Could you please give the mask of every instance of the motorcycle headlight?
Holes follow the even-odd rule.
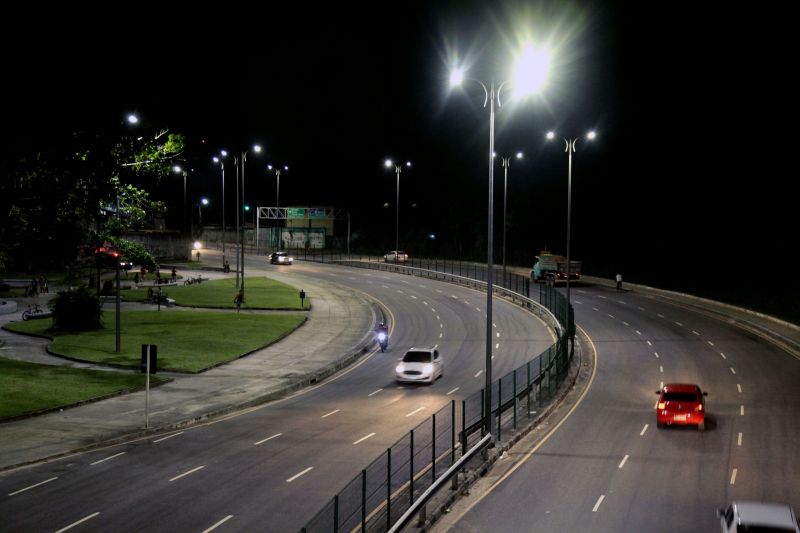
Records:
[[[386,334],[382,332],[378,334],[378,340],[382,342],[386,340]]]

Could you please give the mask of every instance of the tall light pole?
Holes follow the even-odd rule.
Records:
[[[288,165],[278,166],[274,166],[270,164],[267,167],[269,171],[274,171],[276,175],[276,202],[275,206],[279,207],[280,203],[279,198],[279,190],[280,178],[282,171],[288,171],[289,169]]]
[[[241,163],[239,167],[241,179],[241,197],[238,193],[238,179],[237,182],[237,231],[240,211],[243,209],[245,196],[244,192],[245,176],[245,169],[246,157],[250,150],[242,150],[240,159]],[[244,293],[244,236],[245,230],[244,218],[242,218],[241,232],[239,237],[240,241],[241,259],[241,283],[239,286],[238,277],[238,267],[237,270],[237,287],[239,287],[243,295]],[[261,145],[254,145],[252,148],[254,152],[258,153],[261,152]],[[237,264],[239,261],[239,256],[237,253]]]
[[[567,270],[566,277],[567,321],[568,332],[570,329],[570,279],[572,274],[570,249],[571,241],[571,209],[572,155],[575,151],[576,142],[581,138],[564,138],[565,144],[565,150],[568,154],[568,187],[567,210],[566,243],[566,266]],[[595,131],[590,131],[584,136],[587,140],[591,140],[595,139],[596,135]],[[555,133],[551,131],[547,133],[547,139],[551,140],[555,138]]]
[[[399,241],[399,199],[400,177],[403,164],[395,163],[390,159],[385,160],[385,166],[388,168],[395,167],[396,177],[396,233],[395,259],[395,263],[398,263]],[[405,166],[409,168],[411,167],[411,161],[406,161]]]
[[[182,210],[183,218],[183,233],[186,234],[187,229],[186,224],[186,220],[187,210],[186,206],[187,200],[187,191],[186,184],[188,171],[177,165],[173,167],[173,172],[182,174],[183,178],[183,212]]]
[[[500,97],[503,87],[512,82],[504,81],[496,89],[494,79],[488,86],[478,79],[470,79],[480,85],[484,92],[484,108],[489,104],[489,115],[490,125],[488,158],[489,162],[487,251],[487,292],[485,378],[484,411],[484,431],[487,435],[492,433],[491,415],[492,411],[492,307],[493,285],[493,213],[494,179],[494,132],[495,100],[501,106]],[[545,51],[535,50],[529,46],[518,59],[513,83],[515,92],[520,96],[539,91],[544,84],[549,66],[549,54]],[[452,70],[450,77],[450,87],[461,85],[464,80],[464,71],[459,68]]]
[[[223,232],[222,237],[223,267],[224,267],[226,260],[226,231],[225,208],[225,174],[223,158],[227,156],[227,152],[225,150],[221,150],[219,157],[215,156],[213,157],[213,161],[220,164],[222,173],[222,224]]]
[[[510,166],[511,156],[503,156],[501,158],[504,169],[504,190],[503,213],[503,258],[502,262],[503,266],[503,277],[504,283],[507,278],[506,265],[506,236],[507,220],[506,216],[507,210],[507,181],[508,169]],[[518,152],[515,157],[518,159],[523,159],[523,152]]]
[[[199,224],[202,231],[202,207],[208,205],[210,201],[206,198],[204,197],[199,200],[198,204],[199,220]]]

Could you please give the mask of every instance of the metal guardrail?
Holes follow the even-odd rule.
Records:
[[[395,443],[352,480],[302,528],[300,532],[379,531],[399,531],[447,481],[468,459],[489,442],[491,435],[484,435],[485,393],[483,389],[460,401],[460,406],[453,401]],[[530,285],[523,277],[512,273],[495,286],[495,292],[532,311],[547,321],[559,333],[557,342],[531,360],[494,382],[491,401],[491,425],[496,428],[496,439],[501,441],[503,432],[517,429],[520,414],[528,418],[553,398],[560,384],[566,379],[574,351],[574,331],[573,312],[567,313],[566,298],[551,286],[539,285],[539,303],[530,298]],[[347,266],[395,272],[481,288],[486,288],[486,282],[477,278],[487,270],[475,264],[465,265],[450,261],[416,260],[411,265],[380,262],[373,256],[356,256],[341,254],[310,254],[296,259],[342,264]],[[526,295],[510,289],[510,285],[524,288]],[[444,467],[446,471],[438,476],[436,472]]]

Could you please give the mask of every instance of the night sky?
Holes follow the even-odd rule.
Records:
[[[620,270],[628,280],[712,295],[727,291],[727,299],[796,308],[800,293],[789,258],[797,244],[795,137],[790,129],[796,110],[790,37],[779,13],[712,5],[593,2],[397,2],[280,8],[268,4],[185,13],[174,6],[136,7],[136,11],[92,14],[105,20],[96,24],[72,8],[32,18],[30,12],[7,18],[2,43],[4,52],[3,143],[10,152],[29,147],[83,124],[116,124],[127,111],[188,136],[189,196],[218,196],[219,170],[208,162],[217,149],[238,150],[258,141],[267,153],[247,156],[247,203],[274,206],[275,178],[266,174],[266,163],[288,164],[291,170],[281,176],[281,204],[349,207],[355,230],[380,248],[394,248],[395,174],[382,166],[386,156],[412,160],[413,168],[401,174],[401,245],[411,254],[485,258],[488,169],[488,115],[478,84],[450,92],[447,69],[456,57],[473,63],[469,75],[485,81],[508,79],[513,51],[524,36],[554,48],[554,71],[543,95],[519,104],[504,101],[496,116],[496,150],[500,156],[523,150],[526,160],[509,168],[508,262],[528,266],[542,247],[563,254],[565,247],[567,159],[562,142],[545,143],[544,135],[550,128],[573,138],[595,128],[599,137],[591,144],[579,141],[573,168],[572,256],[584,262],[584,272],[610,276]],[[503,168],[495,168],[495,243],[502,237]],[[181,186],[177,179],[152,191],[174,205],[179,202]]]

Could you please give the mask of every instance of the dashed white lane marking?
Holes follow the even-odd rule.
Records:
[[[333,411],[326,414],[322,416],[321,417],[321,418],[325,418],[339,412],[340,410],[341,409],[337,409]]]
[[[734,485],[735,483],[736,478],[737,474],[737,470],[735,467],[732,471],[732,474],[730,480],[730,485]]]
[[[498,328],[497,327],[496,323],[494,323],[492,324],[494,328]]]
[[[595,307],[592,307],[592,310],[595,311],[599,311],[599,309]]]
[[[439,336],[439,338],[443,338],[443,333],[440,333]]]
[[[655,357],[658,358],[659,358],[659,356],[658,352],[654,352]]]
[[[368,394],[368,397],[371,397],[380,392],[384,389],[382,388],[381,388],[374,391],[372,393]]]
[[[742,391],[741,385],[737,383],[737,389],[740,394]]]
[[[496,332],[496,337],[498,338],[500,337],[500,333],[498,332]]]
[[[646,310],[642,307],[638,307],[638,310],[643,311],[644,311]]]
[[[715,344],[711,341],[708,341],[708,344],[713,347],[714,345]]]
[[[411,412],[405,415],[407,417],[409,417],[425,409],[424,405]]]
[[[203,465],[178,475],[168,480],[171,482],[184,477],[202,469],[206,467]]]
[[[601,495],[598,499],[595,505],[592,510],[592,512],[597,512],[601,504],[605,497],[605,495]]]
[[[640,436],[643,436],[648,428],[649,426],[649,424],[645,424],[641,432],[640,431]]]
[[[413,299],[416,299],[414,300],[418,299],[417,296],[413,295],[409,296]]]
[[[470,303],[466,300],[464,300],[465,305],[470,305]]]
[[[740,416],[744,416],[744,405],[740,405]]]
[[[228,516],[219,521],[207,529],[202,532],[203,533],[208,533],[212,531],[232,518],[233,518],[234,515],[228,515]]]
[[[607,315],[608,317],[612,319],[616,318],[613,316],[615,315],[608,314]]]
[[[495,348],[495,349],[499,349],[499,343],[496,343]]]
[[[692,330],[692,333],[699,336],[700,334],[700,333],[694,330]]]
[[[8,496],[13,496],[20,493],[24,492],[37,487],[53,481],[59,478],[56,476],[35,484],[16,491],[9,493]]]
[[[600,295],[599,298],[602,299],[608,299],[604,296]]]
[[[441,293],[443,292],[439,289],[435,289],[437,293]]]
[[[681,323],[676,321],[675,323],[674,321],[674,324],[680,327],[683,327],[683,324]]]
[[[183,434],[185,432],[179,432],[153,441],[155,443],[161,442],[163,441]]]
[[[397,289],[397,292],[401,294],[404,294],[403,290],[399,289]]]
[[[481,309],[478,307],[474,308],[477,310],[475,311],[481,312]]]
[[[290,483],[307,473],[313,469],[313,467],[308,467],[308,468],[300,472],[294,476],[286,480],[287,483]]]
[[[658,388],[663,389],[663,382],[660,382],[660,387]]]
[[[57,533],[61,533],[70,529],[76,526],[97,516],[101,513],[95,512],[63,528],[55,532]]]
[[[720,354],[723,359],[727,359],[724,353],[720,352]]]
[[[646,343],[649,345],[647,346],[652,346],[652,345],[651,341],[647,340]]]
[[[259,445],[263,443],[276,438],[282,435],[282,433],[279,433],[254,443],[254,445]]]
[[[638,335],[642,335],[642,334],[639,330],[635,330],[635,333]]]
[[[481,375],[483,371],[481,370],[477,372],[474,377],[476,378],[480,376]]]
[[[733,374],[735,375],[736,373],[734,368],[732,367],[730,367],[730,369],[732,373]]]
[[[630,324],[624,321],[623,320],[623,325],[627,327],[631,326],[630,325]]]
[[[356,445],[370,438],[376,434],[375,432],[369,434],[354,442],[353,441],[353,445]]]
[[[95,466],[93,465],[99,464],[117,457],[125,454],[127,452],[121,452],[116,454],[94,462],[89,464],[91,465],[89,466]]]
[[[619,303],[623,305],[626,305],[626,302],[624,301],[618,300],[618,304]]]
[[[440,320],[440,316],[437,314],[436,316],[437,320]]]
[[[421,302],[426,306],[428,306],[428,302],[426,301]]]
[[[660,373],[663,373],[663,366],[661,365],[660,364],[659,369]]]
[[[737,445],[740,446],[742,445],[742,432],[739,432],[738,434]]]
[[[448,395],[449,395],[459,390],[459,387],[457,387],[455,388],[450,391],[445,394]]]
[[[387,289],[390,288],[386,285],[382,285],[382,287]]]
[[[440,325],[440,329],[443,329],[443,324],[442,323],[438,324]]]
[[[619,469],[622,469],[624,465],[629,457],[630,456],[626,454],[618,466]]]
[[[661,314],[657,314],[658,317],[664,319],[665,317],[665,316]]]

